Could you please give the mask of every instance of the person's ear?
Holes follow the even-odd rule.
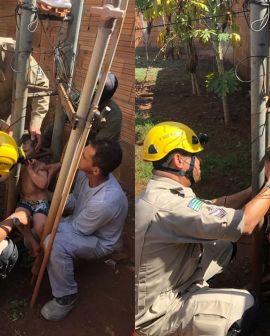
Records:
[[[100,175],[100,168],[96,166],[94,166],[92,170],[93,175],[96,176]]]
[[[172,160],[173,165],[177,168],[182,168],[183,162],[183,160],[181,154],[177,153],[175,153]]]

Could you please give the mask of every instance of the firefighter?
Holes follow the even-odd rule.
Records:
[[[136,330],[139,335],[164,336],[169,335],[211,335],[216,336],[246,334],[254,323],[257,310],[256,299],[246,290],[223,288],[224,289],[209,288],[208,280],[226,267],[235,254],[235,242],[244,234],[250,234],[268,211],[270,204],[270,168],[266,169],[266,183],[256,197],[251,200],[251,187],[236,194],[219,198],[212,201],[201,200],[194,193],[191,187],[201,179],[201,161],[199,155],[203,150],[204,136],[198,136],[186,125],[175,122],[164,122],[154,126],[145,137],[143,148],[143,159],[153,164],[153,176],[146,188],[139,198],[136,205],[135,233],[136,269]]]
[[[25,225],[28,223],[29,219],[26,214],[22,211],[18,211],[17,213],[11,215],[2,221],[0,223],[0,278],[4,279],[14,266],[17,260],[18,256],[18,251],[16,246],[14,242],[8,236],[14,227],[18,227],[20,225]],[[1,177],[8,177],[11,170],[13,166],[24,159],[24,154],[18,147],[14,139],[6,133],[0,131],[0,173]]]
[[[0,119],[2,119],[10,124],[10,119],[12,100],[12,96],[13,76],[17,70],[14,67],[14,63],[15,39],[4,37],[0,37],[0,102],[1,106]],[[49,108],[49,96],[32,98],[32,102],[30,114],[31,118],[29,128],[32,138],[36,140],[36,150],[39,151],[41,144],[41,124]],[[28,83],[41,88],[41,94],[43,87],[45,89],[49,87],[49,81],[41,68],[32,56],[30,56],[30,68],[27,80]],[[11,122],[16,124],[16,120]],[[5,129],[0,129],[5,131]]]

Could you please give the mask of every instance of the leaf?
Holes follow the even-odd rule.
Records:
[[[230,34],[226,33],[219,33],[217,36],[217,37],[220,42],[224,41],[222,42],[228,42],[230,37]]]
[[[208,9],[207,5],[206,5],[201,1],[197,1],[194,0],[190,1],[190,3],[199,9],[207,13],[209,13],[209,9]]]
[[[223,74],[213,73],[209,73],[206,77],[206,86],[208,90],[209,91],[215,93],[219,98],[227,96],[231,94],[237,90],[239,85],[238,83],[233,69],[229,69],[231,70],[226,71],[225,70]]]
[[[211,30],[207,29],[201,30],[203,29],[198,29],[200,30],[193,30],[192,34],[193,34],[194,37],[199,39],[204,43],[208,43],[211,38],[211,34],[212,35],[215,33]]]

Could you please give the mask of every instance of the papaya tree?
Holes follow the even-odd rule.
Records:
[[[225,125],[228,125],[230,120],[230,115],[228,105],[227,97],[236,90],[238,84],[233,69],[225,70],[224,65],[224,46],[228,46],[229,43],[235,44],[240,41],[240,37],[237,26],[233,24],[234,14],[232,8],[233,1],[215,0],[205,0],[204,3],[207,8],[208,15],[201,18],[201,27],[195,29],[192,33],[194,37],[199,39],[204,43],[210,43],[214,52],[216,61],[217,71],[216,73],[209,73],[206,78],[206,85],[209,91],[214,92],[217,96],[221,98]]]
[[[153,0],[150,9],[149,7],[143,15],[151,16],[153,19],[158,18],[163,18],[164,24],[164,29],[161,30],[158,37],[158,41],[165,53],[173,53],[174,49],[178,49],[181,44],[185,45],[188,58],[187,56],[186,68],[191,77],[192,89],[193,94],[200,95],[200,92],[196,72],[198,61],[197,53],[193,41],[194,37],[191,33],[195,27],[194,18],[196,20],[207,11],[207,6],[205,6],[204,1],[186,0]]]

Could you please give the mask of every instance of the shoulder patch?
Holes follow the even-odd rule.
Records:
[[[212,205],[213,206],[208,206],[206,207],[209,213],[209,215],[212,215],[219,218],[222,218],[227,215],[227,211],[225,209]]]
[[[38,66],[37,71],[37,76],[39,77],[43,77],[44,75],[44,73],[40,66]]]
[[[194,198],[188,203],[187,207],[191,208],[193,210],[198,212],[201,208],[203,204],[203,200],[202,202],[201,200],[197,198]]]

